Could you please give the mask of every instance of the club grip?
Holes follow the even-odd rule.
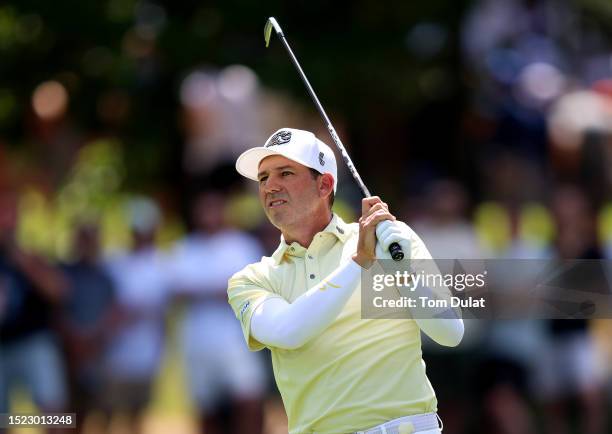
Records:
[[[402,250],[400,245],[396,242],[395,242],[390,245],[389,246],[389,251],[392,258],[396,261],[400,261],[404,258],[404,254]]]

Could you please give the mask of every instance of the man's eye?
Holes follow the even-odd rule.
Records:
[[[259,179],[259,183],[264,183],[267,179],[268,177],[266,176],[264,176]]]
[[[283,171],[282,173],[282,177],[283,176],[291,175],[293,173],[289,171]]]

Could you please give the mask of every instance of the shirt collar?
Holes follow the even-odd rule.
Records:
[[[300,245],[296,242],[292,243],[291,245],[287,244],[283,236],[281,234],[281,240],[279,246],[271,256],[278,266],[286,256],[302,256],[306,249],[306,248]],[[330,233],[337,237],[340,242],[345,243],[350,236],[350,231],[349,227],[338,215],[334,213],[330,222],[320,233]]]

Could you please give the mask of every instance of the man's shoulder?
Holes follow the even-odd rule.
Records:
[[[347,227],[350,233],[358,235],[359,231],[359,223],[357,222],[351,222],[349,223],[345,223],[345,227]]]
[[[249,264],[234,274],[230,279],[230,286],[232,282],[251,283],[256,283],[263,278],[267,278],[270,274],[272,270],[276,265],[274,259],[271,257],[263,256],[260,261]]]
[[[344,235],[354,236],[359,234],[359,222],[353,222],[345,220],[338,214],[334,214],[334,220],[332,220],[332,227],[335,222],[335,228],[332,228],[334,232],[338,233],[340,238]]]
[[[402,222],[405,226],[406,227],[411,238],[414,240],[422,241],[422,239],[417,233],[413,227],[404,222]]]
[[[410,255],[412,259],[432,259],[432,256],[423,240],[411,226],[403,222],[401,223],[405,226],[408,237],[411,243],[411,253]]]

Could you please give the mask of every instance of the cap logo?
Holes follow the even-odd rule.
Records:
[[[281,145],[287,143],[291,140],[292,133],[289,131],[279,131],[270,138],[268,142],[263,146],[267,148],[274,146]]]
[[[320,152],[318,156],[319,162],[321,166],[324,166],[325,164],[324,157],[324,153],[322,152]]]

